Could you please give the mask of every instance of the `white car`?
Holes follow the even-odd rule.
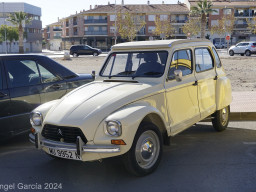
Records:
[[[232,56],[234,56],[234,54],[240,54],[242,56],[247,55],[245,56],[250,56],[252,54],[256,54],[256,42],[243,42],[239,43],[230,47],[229,51],[229,55]]]
[[[162,40],[158,41],[149,41],[133,42],[118,44],[113,47],[95,81],[80,87],[71,92],[62,98],[42,105],[35,109],[31,115],[32,132],[30,136],[30,141],[35,143],[36,147],[43,150],[53,157],[70,159],[82,161],[93,161],[115,156],[122,156],[125,166],[129,172],[139,176],[149,174],[156,169],[162,156],[163,144],[169,145],[172,137],[207,117],[211,117],[214,128],[218,131],[224,131],[228,124],[231,99],[231,84],[225,73],[213,44],[207,40]]]

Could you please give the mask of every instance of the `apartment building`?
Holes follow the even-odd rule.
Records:
[[[234,16],[235,20],[234,29],[231,35],[231,40],[232,44],[245,40],[249,40],[253,38],[254,37],[249,30],[247,21],[252,19],[252,18],[256,16],[256,1],[254,0],[212,0],[213,8],[216,12],[213,13],[208,16],[208,28],[210,29],[211,26],[218,24],[218,20],[222,18],[223,16],[228,15]],[[225,35],[229,35],[227,34],[226,34],[222,36],[216,34],[212,35],[211,35],[209,31],[208,32],[213,43],[217,43],[220,41],[224,42],[225,40]],[[197,6],[197,2],[200,0],[185,0],[185,4],[187,5],[190,10],[192,6]]]
[[[53,23],[46,26],[44,33],[44,37],[46,44],[46,48],[53,51],[57,51],[62,50],[62,23],[60,22],[55,22],[57,23]]]
[[[103,50],[109,50],[115,41],[115,29],[116,31],[115,22],[117,13],[122,13],[129,12],[136,15],[141,19],[145,21],[146,25],[137,33],[136,40],[146,40],[154,38],[154,39],[159,38],[152,33],[155,28],[155,18],[160,16],[160,20],[168,19],[175,29],[175,33],[172,38],[186,38],[186,35],[183,33],[182,28],[188,17],[189,10],[186,5],[181,3],[177,4],[164,4],[164,2],[161,4],[151,4],[150,4],[149,0],[147,4],[126,5],[123,3],[120,5],[116,5],[112,4],[95,6],[94,8],[90,7],[90,9],[85,11],[80,12],[60,20],[63,26],[62,33],[63,49],[69,49],[70,46],[74,44],[87,44],[94,47],[97,47]],[[122,40],[120,36],[117,32],[117,43],[125,41],[123,38]]]
[[[25,3],[11,3],[4,2],[0,3],[0,25],[1,25],[5,24],[9,26],[13,26],[10,22],[6,21],[9,16],[9,15],[15,12],[19,12],[21,11],[27,13],[29,17],[33,18],[32,19],[31,23],[23,26],[26,33],[26,38],[24,38],[24,51],[27,52],[41,52],[42,50],[42,36],[41,32],[42,28],[41,13],[41,8]],[[8,47],[9,41],[7,44],[7,48],[5,42],[4,42],[0,44],[0,52],[3,53],[7,52],[16,53],[19,51],[18,44],[18,42],[13,42],[11,46],[9,45]],[[11,50],[8,48],[11,47]]]

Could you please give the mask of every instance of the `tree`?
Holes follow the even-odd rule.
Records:
[[[12,24],[17,26],[18,27],[19,35],[19,53],[24,53],[23,43],[24,31],[23,24],[29,24],[31,22],[32,18],[27,15],[26,13],[22,12],[16,12],[12,14],[11,13],[8,19]]]
[[[249,30],[254,34],[256,34],[256,16],[254,16],[251,20],[247,19],[248,27]]]
[[[1,25],[0,30],[0,37],[1,41],[0,39],[1,43],[3,41],[5,41],[5,31],[6,33],[6,40],[9,41],[9,52],[11,52],[11,45],[15,39],[16,42],[19,38],[18,37],[18,31],[17,27],[13,27],[5,25]]]
[[[156,27],[154,31],[152,32],[156,35],[161,36],[159,35],[164,34],[165,38],[167,38],[173,35],[174,31],[175,31],[170,22],[168,19],[161,20],[160,17],[156,17],[155,22]]]
[[[117,18],[116,25],[118,33],[122,36],[121,37],[125,39],[126,38],[130,41],[132,41],[136,36],[139,31],[145,26],[145,22],[141,17],[141,15],[137,14],[133,14],[129,12],[125,12],[125,14],[119,13],[117,14]]]
[[[201,38],[205,38],[206,23],[207,15],[212,13],[217,11],[213,9],[212,8],[212,2],[207,0],[200,0],[197,4],[197,6],[195,6],[191,7],[192,14],[193,14],[200,17],[201,19]]]
[[[198,17],[189,17],[189,18],[184,25],[182,29],[183,29],[183,31],[186,35],[191,37],[196,36],[200,33],[201,29],[201,21],[200,23],[201,19]]]
[[[217,34],[221,36],[225,36],[225,34],[230,34],[230,36],[234,28],[235,19],[233,15],[227,15],[225,16],[224,16],[220,19],[217,20],[217,25],[215,25],[211,26],[211,30],[210,28],[211,34]]]

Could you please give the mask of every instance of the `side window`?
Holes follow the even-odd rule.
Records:
[[[0,90],[4,89],[3,88],[3,75],[2,75],[1,62],[0,65]]]
[[[216,48],[212,48],[214,55],[216,63],[216,65],[219,69],[221,66],[221,62],[219,57],[215,49]]]
[[[174,52],[171,63],[168,75],[168,79],[173,79],[175,78],[174,73],[175,70],[180,70],[182,71],[182,75],[184,76],[188,75],[192,73],[192,63],[191,50],[180,50],[175,52]]]
[[[38,65],[39,67],[40,72],[42,80],[42,83],[48,83],[55,82],[61,80],[60,77],[56,76],[49,71],[47,69],[40,65]]]
[[[83,50],[88,50],[90,48],[86,46],[82,47],[85,49]]]
[[[26,86],[35,85],[40,83],[40,78],[36,62],[32,60],[7,60],[5,63],[8,74],[10,86],[12,88],[17,87],[21,87]]]
[[[213,68],[214,64],[213,66],[213,60],[209,51],[207,48],[198,48],[196,49],[195,50],[195,59],[196,67],[196,71],[199,72],[205,71]]]

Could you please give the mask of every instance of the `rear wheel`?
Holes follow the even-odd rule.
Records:
[[[215,130],[220,132],[225,130],[227,127],[229,122],[230,114],[230,106],[227,106],[222,109],[215,112],[212,116],[213,117],[212,122],[213,126]]]
[[[78,57],[79,55],[77,53],[73,53],[73,57]]]
[[[230,50],[229,53],[230,56],[234,56],[234,51],[232,50]]]
[[[133,174],[139,176],[143,176],[152,173],[158,166],[160,162],[162,154],[162,150],[163,142],[162,136],[159,130],[154,124],[150,123],[144,123],[142,124],[141,124],[136,134],[131,148],[127,153],[123,155],[123,161],[125,166],[127,170],[128,171]]]
[[[246,56],[250,56],[251,54],[250,50],[246,50],[245,53]]]

